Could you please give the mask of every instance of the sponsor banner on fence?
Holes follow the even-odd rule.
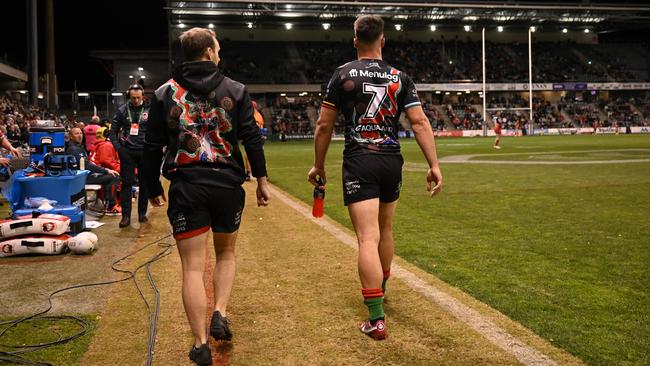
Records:
[[[639,83],[618,83],[614,82],[606,83],[594,83],[584,82],[582,83],[533,83],[533,90],[538,91],[552,91],[575,90],[650,90],[650,82]],[[432,91],[448,91],[453,92],[476,91],[482,91],[482,83],[446,83],[424,84],[415,84],[419,92]],[[529,87],[528,83],[488,83],[485,88],[489,91],[527,91]]]
[[[586,127],[584,128],[557,128],[537,129],[533,130],[535,135],[565,135],[588,134],[594,134],[594,129],[590,127]],[[464,130],[460,131],[456,130],[452,131],[434,131],[434,135],[437,137],[473,137],[482,136],[495,137],[496,135],[492,129],[488,130],[486,135],[484,135],[483,130]],[[631,133],[650,133],[650,126],[646,126],[644,127],[630,127]],[[597,134],[616,134],[616,129],[612,127],[603,127],[598,129]],[[516,136],[517,130],[502,130],[501,136]],[[619,127],[619,134],[625,134],[626,130],[625,127]]]

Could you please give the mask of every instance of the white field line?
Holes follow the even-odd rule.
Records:
[[[426,282],[410,271],[394,263],[391,269],[393,276],[400,279],[412,289],[439,306],[474,330],[495,345],[513,356],[527,366],[548,366],[558,364],[546,355],[528,345],[477,312],[442,290]],[[340,228],[326,220],[313,218],[308,208],[275,186],[271,185],[271,191],[274,196],[287,205],[328,232],[341,242],[357,250],[357,243],[356,239]]]
[[[624,152],[650,152],[650,149],[638,148],[630,149],[614,149],[592,150],[556,151],[524,153],[526,152],[490,154],[479,154],[459,155],[447,156],[438,160],[442,163],[489,164],[531,165],[565,165],[588,164],[602,164],[629,163],[650,162],[650,158],[636,159],[607,160],[563,161],[530,161],[508,160],[471,160],[475,157],[480,157],[489,156],[493,157],[500,156],[539,155],[553,155],[560,154],[583,153]],[[424,164],[410,163],[406,164],[411,168],[419,169],[427,167]]]

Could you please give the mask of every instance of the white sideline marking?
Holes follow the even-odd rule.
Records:
[[[449,313],[483,336],[495,345],[513,356],[527,366],[554,366],[558,364],[544,354],[526,344],[474,310],[465,305],[458,300],[434,286],[427,283],[408,270],[394,263],[391,269],[392,274],[403,281],[409,287],[444,309]],[[328,232],[341,242],[357,250],[357,240],[347,233],[326,220],[313,218],[309,209],[273,185],[269,185],[273,195],[290,207]]]
[[[496,160],[471,160],[475,157],[480,157],[489,156],[493,157],[500,156],[527,155],[553,155],[560,154],[583,153],[623,152],[639,151],[642,152],[650,152],[650,149],[638,148],[633,148],[629,149],[613,149],[591,150],[558,151],[538,152],[524,153],[520,152],[512,153],[486,154],[478,154],[460,155],[446,156],[438,160],[443,163],[487,164],[523,165],[561,165],[604,164],[629,163],[650,162],[649,158],[635,159],[605,160],[584,160],[562,161],[540,161]],[[416,164],[411,164],[411,169],[415,168],[420,169],[426,165],[418,164],[422,166],[415,166]]]

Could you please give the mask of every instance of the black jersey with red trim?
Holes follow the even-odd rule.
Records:
[[[341,111],[345,118],[345,143],[344,156],[351,156],[366,153],[400,154],[400,147],[398,139],[399,118],[403,110],[420,105],[419,99],[415,85],[409,76],[391,66],[383,60],[373,59],[359,59],[338,67],[331,78],[321,107]]]

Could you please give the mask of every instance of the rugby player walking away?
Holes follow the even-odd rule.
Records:
[[[501,118],[498,114],[493,120],[493,124],[494,124],[493,128],[496,136],[493,147],[496,149],[501,149],[501,147],[499,146],[502,128],[501,122]]]
[[[429,168],[426,175],[427,187],[432,197],[440,191],[442,184],[442,176],[439,168],[432,129],[423,111],[413,82],[409,77],[382,60],[382,48],[385,42],[383,31],[384,23],[381,17],[366,15],[358,18],[354,24],[355,37],[354,42],[358,59],[337,68],[329,83],[327,92],[322,104],[315,134],[315,162],[308,174],[308,180],[317,187],[319,178],[326,183],[324,164],[338,112],[343,114],[346,122],[345,133],[345,148],[343,154],[343,185],[344,203],[347,207],[357,236],[359,248],[358,267],[364,301],[369,311],[369,318],[359,326],[361,331],[376,340],[385,339],[387,335],[383,305],[383,300],[394,252],[392,221],[401,188],[403,160],[397,135],[400,113],[405,111],[417,141],[428,162]]]
[[[245,86],[222,75],[217,67],[220,47],[213,30],[192,27],[179,37],[186,61],[174,71],[173,78],[157,89],[151,104],[150,118],[145,140],[145,175],[150,201],[155,206],[164,205],[165,195],[159,179],[161,162],[163,175],[170,180],[168,214],[181,259],[183,275],[182,294],[185,309],[194,337],[194,345],[189,354],[190,359],[200,365],[210,365],[212,361],[206,333],[207,325],[206,321],[207,301],[203,278],[206,259],[205,244],[212,229],[216,261],[213,280],[215,305],[209,330],[213,339],[229,341],[232,337],[226,311],[235,276],[235,260],[234,247],[244,205],[245,193],[241,186],[246,176],[241,152],[237,140],[242,140],[251,164],[252,173],[257,179],[257,206],[267,206],[270,197],[261,132],[254,121],[252,104]]]

